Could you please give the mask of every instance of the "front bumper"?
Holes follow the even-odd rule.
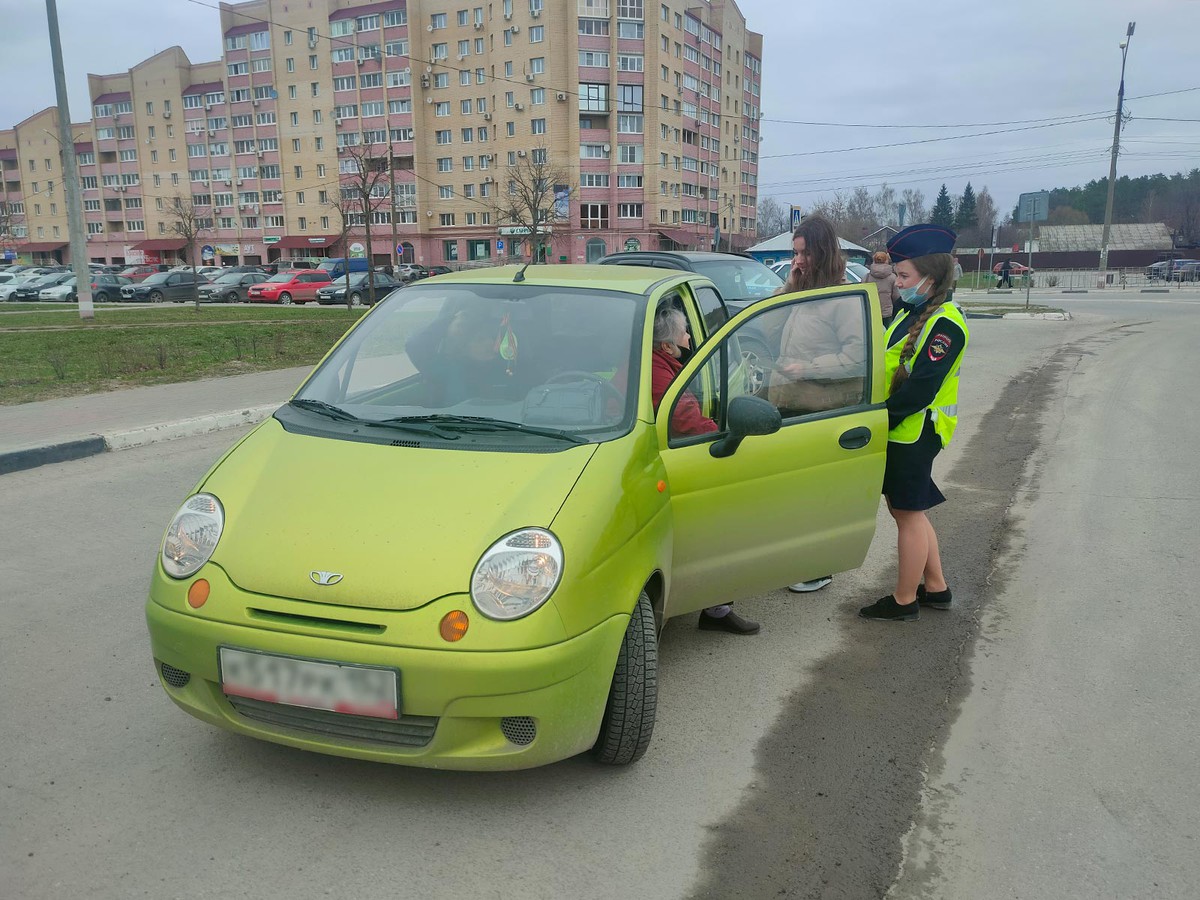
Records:
[[[172,584],[157,573],[146,611],[156,671],[171,700],[189,714],[230,731],[310,751],[403,765],[468,770],[506,770],[536,767],[575,755],[593,746],[606,703],[618,651],[628,623],[628,615],[614,616],[576,637],[532,649],[485,651],[399,645],[316,624],[274,620],[255,614],[254,607],[313,609],[314,605],[243,593],[215,571],[202,572],[226,598],[222,606],[241,611],[230,621],[216,621],[191,610],[182,599],[188,583]],[[218,648],[222,645],[305,658],[396,668],[400,673],[400,719],[395,728],[423,731],[422,745],[403,746],[367,732],[381,723],[335,714],[312,715],[272,703],[273,709],[236,708],[219,687]],[[370,611],[372,620],[383,624],[383,635],[426,634],[450,608],[467,609],[476,623],[480,618],[466,597],[451,596],[411,611]],[[532,723],[537,735],[525,743],[515,743],[506,736],[515,720]],[[345,620],[362,611],[333,608]],[[177,687],[181,672],[191,677]]]

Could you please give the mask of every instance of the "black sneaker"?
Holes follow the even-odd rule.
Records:
[[[718,617],[710,615],[703,610],[700,614],[698,627],[702,630],[724,631],[732,634],[749,635],[758,633],[760,629],[759,623],[743,618],[731,610],[723,616]]]
[[[928,592],[924,584],[920,584],[917,590],[917,601],[922,608],[928,608],[940,610],[947,610],[951,608],[952,600],[951,590],[948,587],[946,590],[938,592]]]
[[[919,618],[919,604],[915,602],[903,605],[897,603],[893,595],[887,595],[869,606],[860,609],[859,616],[868,619],[884,621],[913,621]]]

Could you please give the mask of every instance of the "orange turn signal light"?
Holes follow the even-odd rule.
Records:
[[[469,627],[469,619],[466,613],[459,610],[453,610],[445,615],[441,621],[439,627],[441,637],[448,642],[456,642],[464,637]]]
[[[198,579],[188,588],[187,598],[188,604],[193,608],[197,609],[204,605],[209,597],[210,591],[210,586],[206,579]]]

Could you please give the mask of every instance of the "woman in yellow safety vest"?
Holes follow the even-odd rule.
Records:
[[[948,298],[954,282],[954,232],[941,226],[922,224],[901,230],[887,243],[900,295],[900,310],[885,334],[885,383],[888,387],[889,430],[883,492],[898,529],[898,572],[894,592],[859,611],[863,618],[890,621],[917,620],[920,608],[950,609],[951,593],[943,573],[937,535],[925,511],[946,500],[932,479],[932,463],[937,454],[949,444],[956,428],[959,375],[969,336],[963,314]]]

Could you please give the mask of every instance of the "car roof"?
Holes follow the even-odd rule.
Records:
[[[645,258],[650,259],[679,259],[691,261],[726,260],[734,259],[741,260],[756,261],[751,257],[730,253],[710,251],[672,251],[651,250],[647,251],[629,251],[610,254],[604,259],[609,261],[602,264],[611,265],[623,259]]]
[[[688,273],[641,266],[624,266],[592,264],[573,264],[569,265],[531,265],[526,268],[524,284],[531,286],[540,285],[589,288],[643,294],[666,279],[684,276]],[[511,284],[516,273],[522,269],[521,264],[459,271],[438,276],[437,284],[442,285],[453,283],[476,284]]]

